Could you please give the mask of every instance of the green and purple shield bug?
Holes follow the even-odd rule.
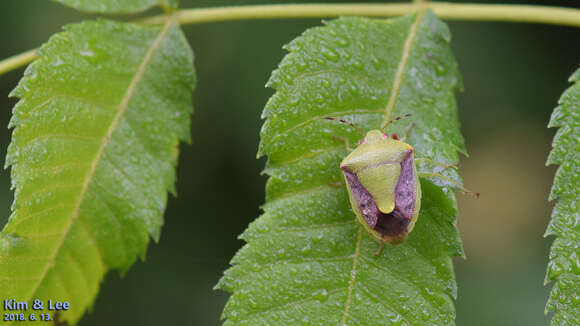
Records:
[[[405,142],[406,135],[414,124],[410,124],[401,140],[395,133],[390,137],[382,131],[377,129],[369,131],[360,142],[358,146],[345,157],[340,165],[346,185],[352,209],[356,216],[357,220],[370,235],[381,244],[376,254],[377,256],[385,243],[396,244],[402,243],[413,229],[418,218],[421,204],[421,187],[415,161],[413,147]],[[325,119],[338,121],[356,129],[363,135],[362,131],[353,124],[347,121],[331,117]],[[383,127],[383,131],[389,123],[411,115],[407,114],[390,121]],[[454,182],[448,180],[463,191],[470,192]],[[346,142],[348,148],[349,144],[347,139],[335,137]],[[447,166],[435,163],[446,168],[456,165]],[[431,175],[445,177],[437,174]]]
[[[358,147],[351,152],[342,162],[340,166],[345,179],[352,208],[359,221],[370,235],[379,241],[395,244],[403,242],[412,230],[417,219],[420,208],[421,198],[421,189],[414,162],[413,147],[404,142],[388,137],[378,130],[370,130]]]

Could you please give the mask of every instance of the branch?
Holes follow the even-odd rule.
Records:
[[[414,3],[367,4],[292,4],[237,6],[212,8],[185,9],[175,12],[170,15],[159,15],[139,20],[140,23],[155,25],[164,24],[171,15],[182,25],[227,21],[261,19],[298,18],[313,18],[347,16],[387,17],[408,14],[424,8],[430,8],[441,18],[451,20],[486,21],[497,21],[547,24],[580,27],[580,10],[572,8],[528,5],[502,4],[478,4],[434,2],[420,2]],[[37,58],[34,49],[0,61],[0,75],[25,65]]]
[[[548,24],[580,27],[580,10],[572,8],[528,5],[448,3],[442,2],[422,2],[418,3],[364,4],[296,4],[262,5],[210,8],[186,9],[178,11],[173,14],[182,25],[224,21],[260,19],[295,18],[311,18],[349,16],[386,17],[402,15],[414,12],[420,9],[429,8],[433,10],[438,17],[451,20],[490,21],[522,22]],[[139,22],[147,24],[162,24],[168,19],[168,15],[161,15],[143,19]]]
[[[39,57],[36,53],[36,49],[30,50],[25,52],[18,55],[13,56],[0,61],[0,75],[1,75],[12,70],[18,69],[18,68],[26,65]]]

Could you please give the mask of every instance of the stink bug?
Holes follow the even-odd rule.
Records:
[[[407,134],[414,124],[409,126],[401,139],[395,134],[390,137],[382,131],[377,129],[369,131],[366,135],[352,123],[327,116],[327,120],[337,120],[358,130],[364,137],[356,148],[347,155],[343,160],[340,165],[347,188],[352,209],[356,216],[357,220],[370,235],[381,244],[375,256],[379,254],[385,243],[396,244],[402,243],[413,229],[419,214],[421,203],[421,188],[416,165],[416,161],[431,161],[427,159],[414,159],[414,148],[405,142]],[[466,192],[471,193],[452,180],[440,174],[430,173],[429,176],[439,176]],[[345,142],[350,151],[348,138],[334,137]],[[410,116],[408,113],[389,122]],[[435,163],[446,168],[456,165],[447,166]]]

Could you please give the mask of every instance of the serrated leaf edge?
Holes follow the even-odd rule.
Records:
[[[88,173],[75,206],[65,230],[58,244],[55,248],[44,269],[38,280],[27,297],[30,300],[39,288],[46,276],[48,272],[54,265],[56,257],[60,251],[67,235],[74,222],[78,217],[83,200],[89,185],[92,180],[105,149],[110,140],[115,129],[121,117],[126,110],[139,82],[142,78],[145,72],[147,64],[149,63],[155,50],[160,46],[162,40],[166,36],[174,22],[173,20],[168,20],[159,34],[152,44],[141,62],[135,75],[131,81],[119,105],[118,110],[106,134]],[[102,253],[100,258],[102,261]]]

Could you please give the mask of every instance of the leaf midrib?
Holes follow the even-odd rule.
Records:
[[[359,228],[355,248],[355,252],[353,256],[353,267],[351,270],[349,283],[347,293],[347,297],[345,303],[345,307],[343,316],[341,320],[340,325],[346,325],[346,321],[348,320],[349,316],[350,301],[352,296],[352,294],[356,280],[356,272],[358,261],[360,254],[360,248],[362,240],[362,228],[360,225]]]
[[[405,41],[401,58],[399,65],[396,72],[393,84],[393,88],[387,105],[385,109],[385,119],[381,127],[383,129],[390,120],[390,116],[394,108],[397,99],[400,92],[404,74],[407,64],[409,57],[410,52],[421,21],[425,13],[425,9],[417,14],[416,18],[411,27],[408,35]]]
[[[85,195],[92,180],[106,148],[111,139],[114,131],[122,116],[128,107],[131,99],[134,94],[138,84],[142,79],[147,66],[151,60],[153,54],[169,31],[170,28],[174,21],[169,19],[148,50],[140,64],[123,97],[118,107],[118,111],[113,120],[106,134],[103,138],[102,143],[93,161],[82,186],[81,191],[74,209],[58,244],[55,248],[53,253],[47,262],[41,275],[36,283],[27,297],[28,302],[37,291],[49,271],[54,265],[53,263],[61,249],[64,242],[74,222],[79,216],[81,206]]]
[[[411,26],[409,33],[405,41],[401,58],[394,79],[392,92],[385,110],[385,119],[381,127],[384,128],[388,122],[400,91],[403,80],[404,73],[406,69],[411,49],[420,24],[425,13],[424,10],[417,14],[415,20]],[[345,303],[345,307],[343,316],[339,325],[345,325],[349,317],[349,310],[352,294],[356,281],[356,271],[360,253],[360,248],[362,240],[362,226],[359,226],[359,228],[355,250],[353,257],[353,267],[351,270],[347,296]]]

